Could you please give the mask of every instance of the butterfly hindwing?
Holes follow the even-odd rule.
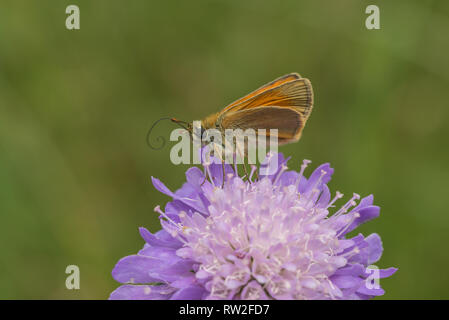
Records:
[[[284,144],[298,140],[305,123],[305,121],[302,115],[294,109],[289,107],[269,106],[263,106],[230,113],[225,115],[222,120],[222,126],[227,129],[240,129],[244,130],[249,129],[254,129],[258,134],[260,129],[266,129],[266,136],[270,136],[270,129],[277,129],[278,133],[279,144]]]

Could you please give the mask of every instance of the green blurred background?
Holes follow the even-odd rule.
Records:
[[[347,194],[375,195],[375,203],[382,207],[381,217],[358,229],[365,234],[376,232],[382,236],[385,252],[378,265],[399,267],[399,273],[381,282],[387,293],[382,299],[427,298],[449,298],[449,216],[447,208],[449,171],[448,133],[449,29],[449,1],[365,1],[361,0],[257,1],[136,1],[100,0],[89,1],[43,0],[38,1],[4,0],[0,7],[0,299],[104,299],[119,285],[111,278],[111,270],[120,257],[137,252],[143,244],[136,228],[143,225],[154,231],[158,229],[158,219],[152,208],[170,199],[154,190],[150,182],[150,176],[159,177],[173,190],[182,184],[187,166],[174,166],[169,161],[169,145],[159,152],[149,149],[144,139],[152,122],[163,116],[174,116],[187,120],[199,119],[276,77],[295,71],[312,81],[315,93],[315,108],[299,143],[283,147],[281,151],[293,157],[289,167],[298,169],[303,158],[312,159],[314,165],[329,161],[336,170],[330,187]],[[70,264],[79,265],[81,272],[81,290],[65,289],[65,267]],[[80,5],[81,29],[69,31],[65,27],[65,7],[70,4]],[[365,9],[370,3],[380,6],[381,30],[367,30]],[[156,133],[168,136],[174,126],[165,122]]]

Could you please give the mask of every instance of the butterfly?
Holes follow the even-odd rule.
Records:
[[[311,83],[308,79],[302,77],[297,73],[291,73],[276,79],[228,105],[218,112],[208,116],[201,121],[201,135],[211,129],[218,130],[224,137],[226,129],[239,129],[243,130],[252,129],[259,131],[264,128],[267,141],[270,136],[270,129],[277,129],[276,137],[278,145],[282,145],[298,141],[300,137],[313,108],[313,91]],[[182,121],[175,118],[169,118],[172,122],[176,123],[187,130],[193,136],[193,123]],[[246,148],[239,152],[245,156],[247,152]]]
[[[221,131],[228,129],[246,129],[251,128],[256,130],[261,129],[277,129],[279,142],[280,145],[298,141],[301,135],[303,129],[313,108],[313,91],[310,81],[296,73],[292,73],[281,77],[265,85],[232,103],[219,112],[211,115],[201,121],[202,126],[205,129],[215,128]]]

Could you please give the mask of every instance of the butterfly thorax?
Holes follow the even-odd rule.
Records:
[[[204,129],[206,130],[208,129],[219,128],[219,126],[217,122],[218,116],[218,114],[217,113],[209,116],[202,120],[201,124]]]

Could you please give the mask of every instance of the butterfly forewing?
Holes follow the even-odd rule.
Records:
[[[245,96],[237,100],[225,107],[222,111],[223,112],[229,111],[231,110],[236,106],[262,93],[268,90],[279,86],[285,83],[296,80],[301,78],[299,74],[297,73],[290,73],[272,81],[272,82],[268,83],[257,89]]]
[[[232,129],[239,128],[244,130],[249,128],[258,129],[267,129],[267,136],[269,133],[269,129],[277,129],[279,136],[279,143],[283,144],[296,141],[300,138],[301,132],[309,116],[313,106],[313,93],[311,84],[308,79],[300,78],[281,83],[274,87],[270,87],[253,96],[250,97],[235,105],[229,110],[223,110],[219,115],[218,123],[220,124],[222,129]]]
[[[307,116],[310,112],[313,105],[313,94],[312,87],[309,80],[302,78],[285,83],[273,88],[264,91],[234,106],[228,110],[224,110],[219,114],[221,115],[242,110],[256,107],[267,106],[292,107]]]

